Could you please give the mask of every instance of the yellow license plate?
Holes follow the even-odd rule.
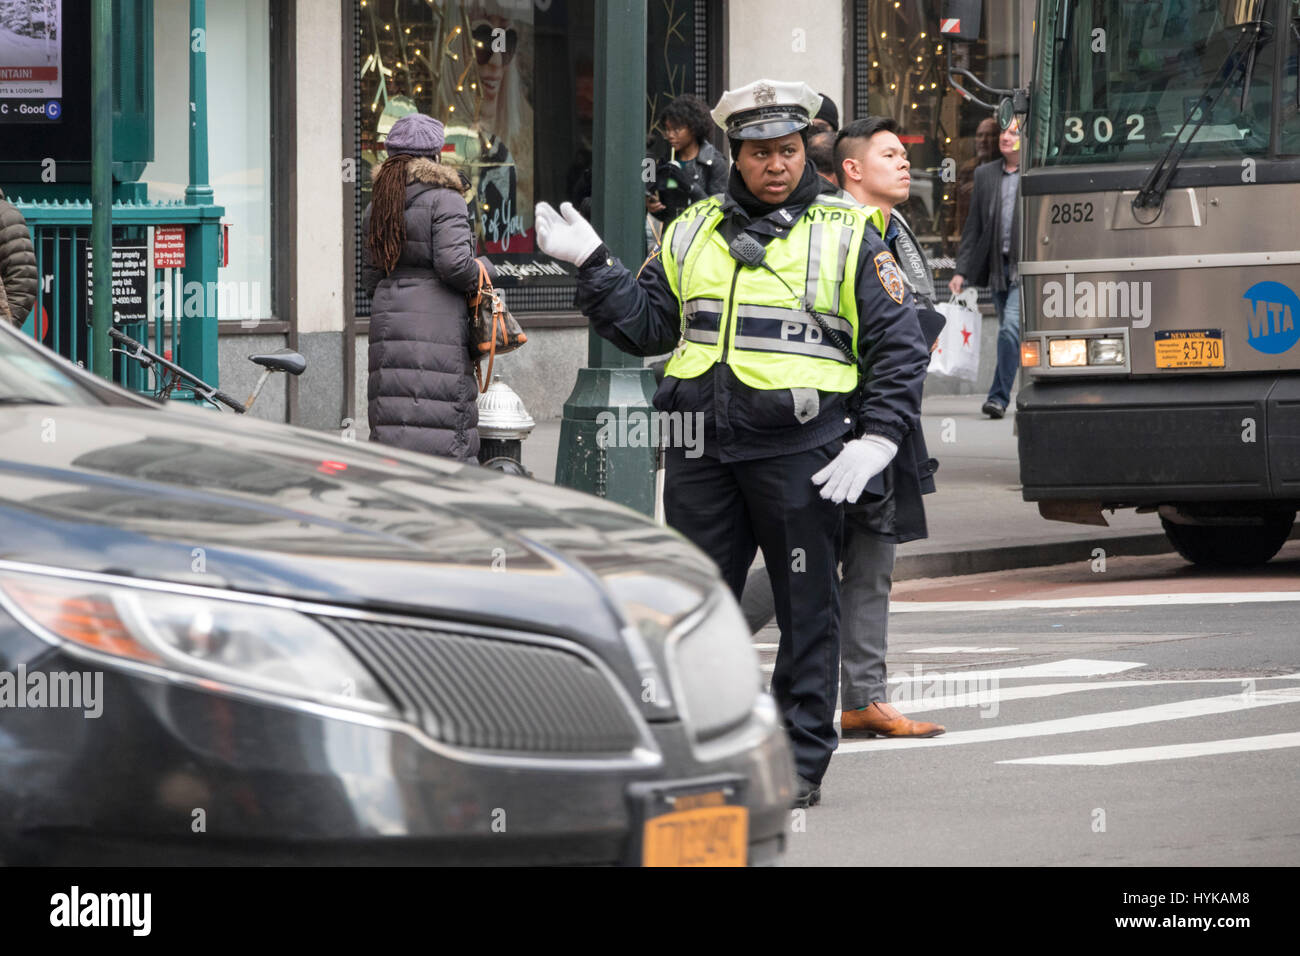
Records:
[[[1222,331],[1216,329],[1164,331],[1155,333],[1155,363],[1157,368],[1170,369],[1224,367],[1224,355]]]
[[[748,834],[748,811],[746,807],[722,804],[723,794],[719,792],[678,798],[677,809],[670,813],[651,818],[644,824],[642,865],[652,867],[714,867],[745,866],[747,862]]]

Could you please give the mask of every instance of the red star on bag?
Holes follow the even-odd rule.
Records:
[[[970,337],[972,333],[963,327],[961,333],[963,337],[963,345],[969,344]]]

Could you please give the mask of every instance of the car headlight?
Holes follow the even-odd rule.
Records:
[[[81,580],[8,572],[0,578],[0,591],[10,608],[32,623],[40,636],[56,639],[70,650],[198,681],[208,690],[248,690],[379,714],[392,714],[390,700],[372,676],[330,632],[306,616],[285,608]]]
[[[622,632],[625,645],[640,679],[637,696],[646,719],[672,719],[676,709],[671,688],[664,670],[665,643],[676,626],[701,606],[699,589],[663,577],[632,572],[606,575],[604,580],[628,625]]]
[[[730,591],[716,583],[701,599],[699,586],[655,575],[626,573],[604,578],[629,624],[623,631],[624,641],[642,682],[638,694],[644,716],[653,721],[685,717],[697,739],[704,740],[723,733],[747,719],[756,703],[761,675],[748,624]]]
[[[691,729],[697,740],[703,741],[722,734],[747,720],[756,703],[760,689],[761,671],[748,624],[731,592],[719,586],[711,596],[700,619],[678,631],[668,644],[669,668],[680,695]]]

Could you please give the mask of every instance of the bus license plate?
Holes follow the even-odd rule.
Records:
[[[1198,330],[1181,330],[1159,331],[1155,333],[1155,364],[1159,369],[1224,368],[1223,334],[1221,329],[1202,329]]]
[[[695,800],[678,802],[690,807],[651,818],[644,823],[642,865],[654,867],[706,867],[745,866],[748,846],[748,811],[746,807],[723,803],[723,793],[698,795]]]

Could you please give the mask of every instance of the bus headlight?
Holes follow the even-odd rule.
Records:
[[[1088,352],[1086,340],[1081,338],[1059,339],[1050,340],[1048,344],[1049,366],[1054,367],[1082,367],[1088,364]]]
[[[1125,364],[1125,356],[1124,341],[1119,338],[1096,338],[1088,340],[1088,364],[1093,366],[1102,365],[1108,365],[1121,366]]]

